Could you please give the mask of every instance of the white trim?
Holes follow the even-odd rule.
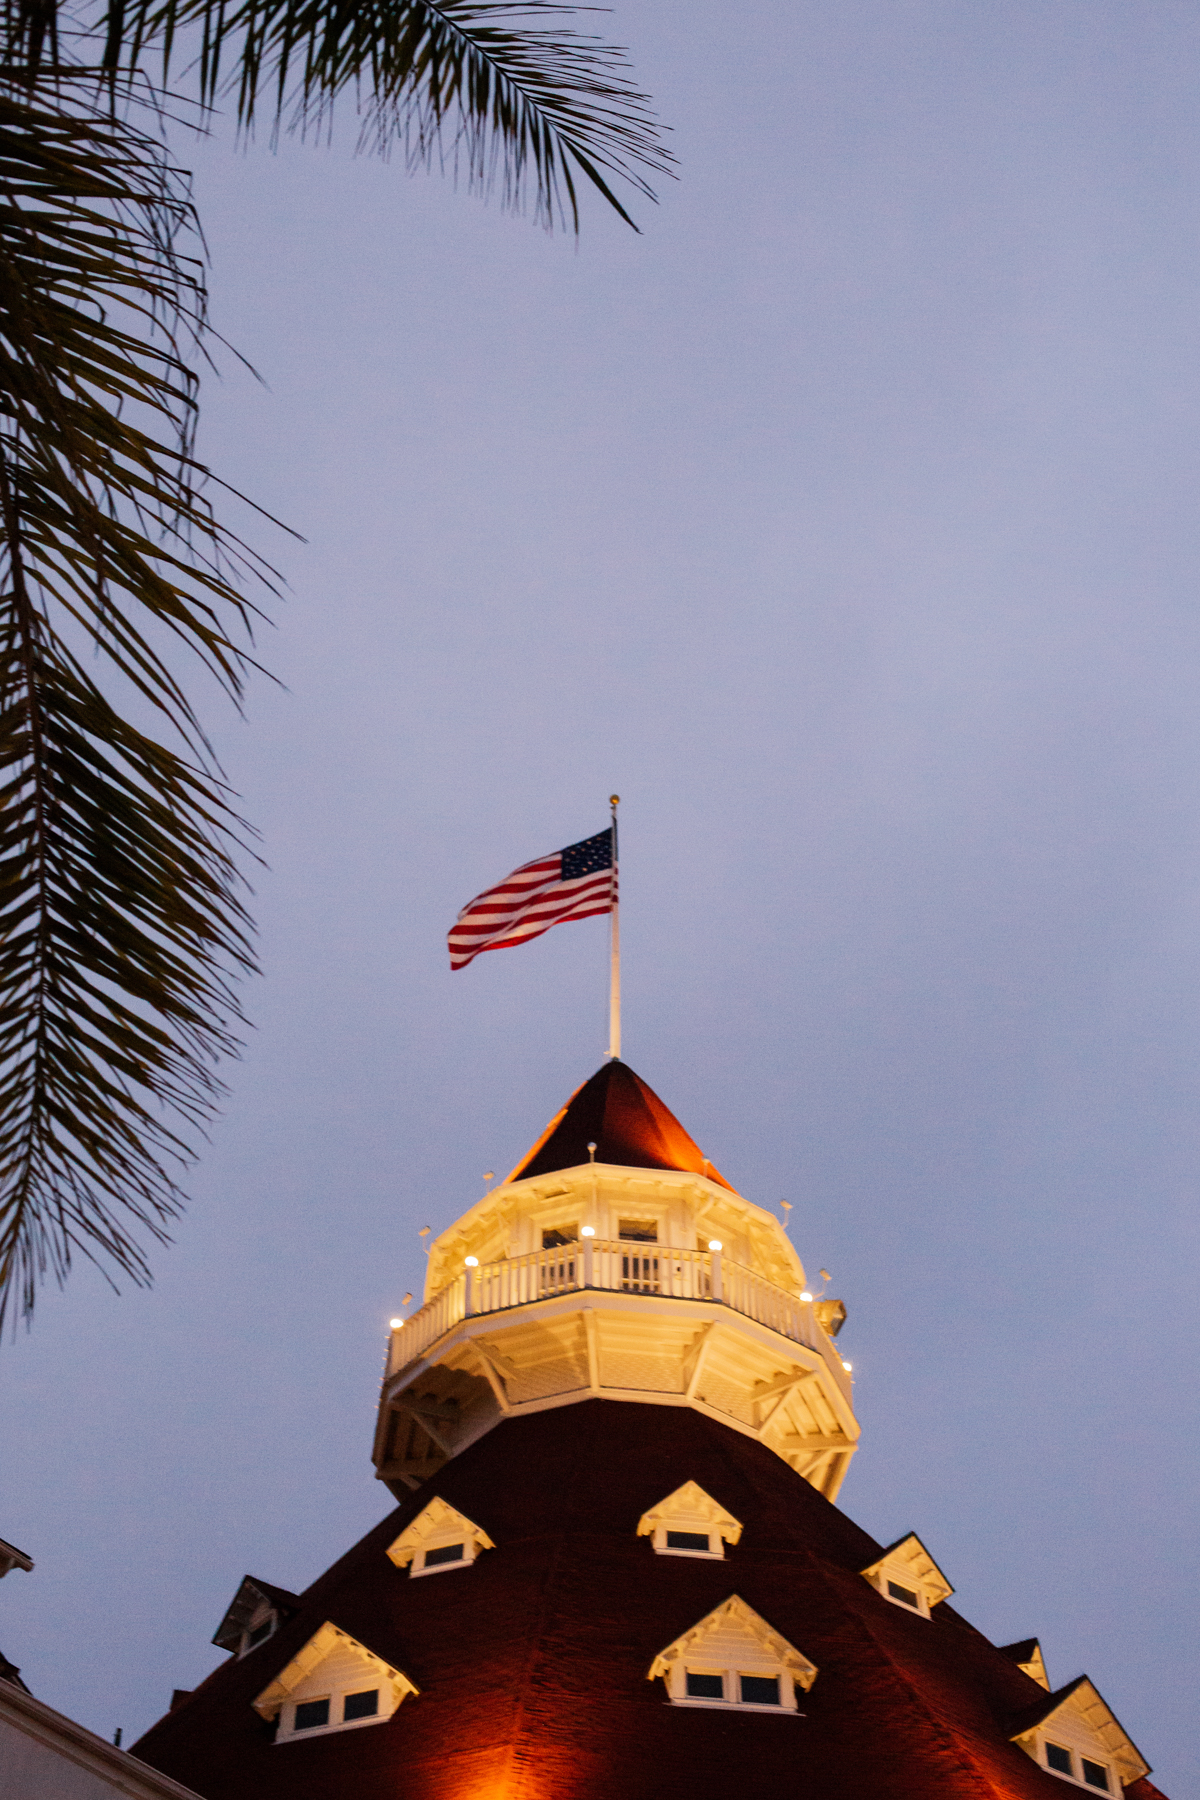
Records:
[[[6,1733],[20,1734],[46,1753],[88,1773],[115,1795],[131,1800],[199,1800],[195,1792],[112,1745],[8,1681],[0,1681],[0,1752]]]

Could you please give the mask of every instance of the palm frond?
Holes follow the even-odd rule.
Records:
[[[0,1321],[32,1306],[41,1279],[64,1274],[78,1251],[113,1275],[147,1279],[142,1235],[160,1239],[181,1201],[176,1177],[220,1092],[214,1062],[237,1045],[236,975],[252,966],[249,923],[238,893],[237,850],[244,835],[183,685],[167,659],[170,644],[186,646],[236,701],[241,691],[250,610],[238,583],[269,573],[214,520],[190,446],[195,407],[194,355],[204,323],[203,265],[177,249],[193,222],[186,190],[156,141],[123,122],[24,98],[0,93],[0,1270]]]
[[[275,129],[328,129],[334,102],[351,93],[361,118],[360,146],[385,152],[400,143],[412,167],[448,162],[475,190],[499,190],[506,207],[528,206],[548,225],[579,225],[577,177],[585,177],[630,225],[634,223],[609,184],[615,176],[653,200],[649,176],[673,167],[647,98],[631,83],[625,51],[557,24],[580,9],[550,0],[237,0],[110,0],[107,64],[112,71],[135,68],[153,45],[162,50],[164,82],[180,40],[199,43],[197,66],[201,100],[210,105],[224,92],[235,93],[239,123],[250,129],[265,107]]]

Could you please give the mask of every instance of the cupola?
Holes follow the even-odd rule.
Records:
[[[777,1215],[738,1194],[650,1087],[625,1064],[613,1059],[578,1089],[508,1176],[439,1234],[431,1244],[424,1304],[390,1338],[374,1453],[378,1473],[399,1496],[419,1485],[504,1419],[594,1398],[696,1409],[759,1440],[831,1499],[839,1489],[858,1439],[849,1365],[832,1340],[846,1313],[840,1301],[813,1300],[803,1265]]]

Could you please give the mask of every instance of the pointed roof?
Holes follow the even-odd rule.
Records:
[[[1125,1786],[1150,1774],[1151,1767],[1131,1739],[1088,1677],[1082,1675],[1008,1722],[1011,1739],[1018,1740],[1065,1711],[1072,1713],[1093,1731],[1102,1748],[1117,1763],[1121,1784]]]
[[[596,1144],[595,1159],[598,1163],[693,1172],[735,1192],[655,1093],[627,1065],[616,1059],[607,1062],[592,1078],[579,1087],[506,1180],[511,1182],[585,1164],[589,1161],[588,1143]]]
[[[254,1577],[247,1575],[243,1579],[212,1640],[214,1644],[223,1649],[236,1650],[240,1645],[242,1635],[258,1607],[265,1601],[273,1608],[280,1622],[292,1617],[301,1603],[295,1594]]]

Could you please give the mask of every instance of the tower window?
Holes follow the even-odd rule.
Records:
[[[1071,1754],[1068,1748],[1047,1741],[1045,1748],[1047,1766],[1060,1773],[1073,1777],[1073,1770]]]
[[[704,1533],[672,1530],[668,1529],[666,1533],[666,1548],[670,1550],[694,1552],[705,1554],[711,1554],[710,1534]]]
[[[916,1610],[920,1610],[920,1601],[916,1592],[892,1580],[888,1580],[887,1589],[889,1597]]]
[[[741,1700],[744,1704],[767,1705],[780,1705],[779,1680],[777,1676],[768,1677],[748,1675],[740,1675]]]
[[[658,1240],[657,1224],[654,1220],[620,1219],[618,1225],[618,1235],[621,1240],[656,1244]]]
[[[300,1731],[323,1727],[329,1725],[330,1711],[330,1702],[328,1698],[296,1703],[293,1730]]]
[[[424,1554],[424,1567],[430,1567],[464,1561],[464,1543],[458,1543],[438,1547],[426,1550]]]
[[[574,1243],[578,1240],[579,1233],[577,1224],[571,1224],[542,1230],[542,1249],[551,1249]]]
[[[343,1717],[346,1722],[372,1717],[378,1713],[379,1701],[378,1689],[347,1694],[344,1702]]]
[[[688,1669],[686,1676],[686,1690],[688,1698],[713,1699],[720,1701],[724,1699],[724,1677],[718,1673],[705,1673]]]
[[[1083,1778],[1086,1783],[1098,1789],[1109,1792],[1109,1780],[1108,1771],[1106,1767],[1084,1757],[1081,1759]]]

